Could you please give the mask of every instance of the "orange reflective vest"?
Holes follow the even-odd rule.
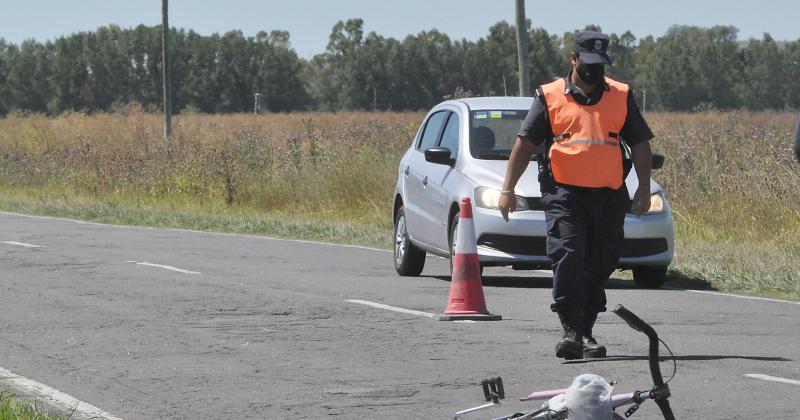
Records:
[[[582,187],[619,189],[623,183],[623,166],[619,135],[626,119],[628,88],[626,84],[605,78],[608,90],[604,92],[600,101],[593,105],[583,105],[578,103],[566,89],[566,80],[563,78],[541,86],[543,93],[554,138],[549,153],[550,164],[553,177],[557,183]]]

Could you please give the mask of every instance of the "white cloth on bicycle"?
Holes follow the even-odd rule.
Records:
[[[565,406],[566,401],[565,400],[565,394],[560,394],[553,397],[545,403],[546,404],[542,407],[546,407],[553,411],[558,411],[562,410]]]
[[[571,385],[568,389],[565,395],[565,402],[569,412],[569,416],[570,420],[611,420],[613,408],[611,398],[613,387],[600,376],[593,374],[583,374],[576,377]]]

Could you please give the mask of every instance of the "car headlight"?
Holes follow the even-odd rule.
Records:
[[[477,187],[474,192],[475,202],[476,207],[499,210],[499,200],[501,195],[501,191],[496,189],[485,187]],[[524,197],[515,195],[516,203],[516,211],[528,210],[529,209],[527,201]]]
[[[662,190],[657,192],[652,193],[650,197],[650,210],[645,214],[654,214],[663,212],[665,209],[665,202]]]

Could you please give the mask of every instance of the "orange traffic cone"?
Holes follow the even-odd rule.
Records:
[[[453,264],[451,286],[448,305],[443,315],[438,316],[438,320],[501,320],[502,316],[490,314],[486,307],[482,286],[480,267],[473,219],[471,201],[469,197],[465,197],[461,203],[460,218],[457,230],[457,239]]]

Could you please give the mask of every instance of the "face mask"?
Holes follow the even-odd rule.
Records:
[[[589,85],[593,86],[599,84],[603,80],[604,74],[604,66],[602,63],[594,64],[588,64],[581,62],[577,68],[578,75],[580,79]]]

